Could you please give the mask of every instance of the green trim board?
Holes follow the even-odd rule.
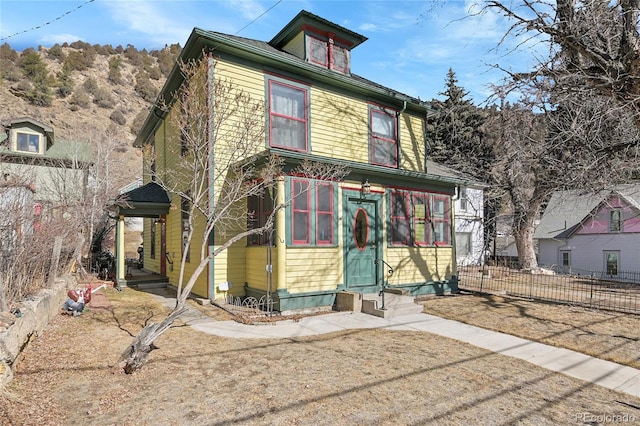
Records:
[[[326,307],[332,307],[335,302],[336,292],[344,290],[344,287],[340,286],[335,290],[299,293],[290,294],[286,289],[280,289],[270,294],[274,302],[274,310],[281,312],[306,309]],[[265,290],[253,288],[246,284],[244,286],[246,297],[253,297],[258,300],[267,294]]]

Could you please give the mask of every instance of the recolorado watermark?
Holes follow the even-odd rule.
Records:
[[[636,421],[640,421],[640,417],[628,414],[594,414],[587,412],[577,413],[574,417],[577,422],[590,423],[602,424],[609,423],[635,423]]]

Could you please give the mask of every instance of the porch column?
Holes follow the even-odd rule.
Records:
[[[285,209],[281,209],[276,213],[275,224],[275,236],[274,240],[276,243],[276,285],[274,290],[286,288],[286,218]],[[280,176],[277,181],[276,196],[277,201],[275,205],[283,205],[285,202],[285,190],[284,177]]]
[[[124,240],[125,224],[123,215],[119,215],[118,217],[116,229],[116,282],[119,287],[125,282],[126,267],[125,262],[125,244]]]

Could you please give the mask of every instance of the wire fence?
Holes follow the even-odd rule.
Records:
[[[459,288],[466,291],[486,293],[582,306],[595,309],[640,314],[640,272],[624,271],[617,271],[615,276],[609,275],[605,272],[583,271],[572,269],[543,270],[544,273],[537,274],[499,266],[465,266],[458,268]]]

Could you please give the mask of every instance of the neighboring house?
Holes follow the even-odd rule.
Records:
[[[54,139],[54,132],[51,127],[30,118],[23,117],[2,122],[0,128],[0,251],[11,251],[19,244],[22,237],[38,229],[44,218],[66,217],[74,212],[69,211],[83,195],[88,179],[89,156],[84,145],[74,142]]]
[[[484,192],[483,187],[477,186],[463,186],[458,188],[458,193],[454,203],[455,215],[455,227],[456,261],[459,266],[480,265],[484,263],[486,251],[484,237]]]
[[[88,168],[90,164],[90,153],[85,144],[55,138],[53,128],[30,118],[24,117],[1,122],[3,132],[0,132],[0,177],[9,176],[18,181],[27,183],[35,192],[34,196],[35,202],[40,203],[45,212],[49,206],[59,209],[63,209],[82,198],[88,182]]]
[[[8,257],[15,253],[16,248],[20,243],[23,236],[31,234],[36,226],[39,214],[39,206],[34,200],[34,192],[33,187],[8,175],[0,176],[0,263],[6,261]]]
[[[627,272],[639,271],[640,259],[640,184],[627,184],[594,193],[582,191],[562,191],[553,194],[534,233],[534,239],[538,241],[539,249],[539,265],[544,266],[555,266],[574,273],[599,272],[611,277],[618,276],[622,271]]]
[[[279,181],[275,193],[294,200],[276,214],[275,247],[270,249],[266,238],[245,239],[214,258],[193,289],[193,294],[211,299],[223,298],[230,282],[232,295],[262,297],[269,291],[280,311],[333,305],[337,292],[377,293],[385,279],[391,287],[415,294],[457,292],[452,202],[457,187],[469,184],[455,172],[426,160],[424,126],[429,104],[352,74],[351,57],[366,37],[303,10],[269,43],[195,28],[178,58],[183,61],[201,58],[203,51],[210,52],[217,65],[211,68],[209,86],[217,79],[227,79],[267,104],[266,126],[264,153],[276,153],[285,163],[285,170],[305,159],[346,165],[350,172],[342,182],[320,181],[290,174]],[[177,285],[183,226],[180,197],[172,196],[169,207],[157,192],[158,186],[147,177],[144,186],[133,191],[131,209],[119,211],[122,223],[125,215],[146,215],[144,237],[144,268],[152,272],[167,276],[171,285]],[[155,159],[145,158],[145,170],[171,176],[172,160],[181,154],[180,142],[166,136],[172,133],[167,112],[156,106],[150,113],[134,144],[155,153]],[[183,82],[182,73],[174,67],[159,97],[168,99]],[[269,208],[267,198],[248,200],[246,208],[258,216]],[[190,259],[199,259],[200,240],[191,244]],[[120,255],[117,281],[126,284]],[[151,199],[159,199],[159,210],[147,209]],[[381,260],[389,264],[395,272],[389,278]],[[187,276],[193,272],[197,261],[186,263]],[[303,187],[303,196],[290,196]],[[211,251],[220,241],[217,234]],[[219,153],[211,153],[211,158],[219,158]]]

